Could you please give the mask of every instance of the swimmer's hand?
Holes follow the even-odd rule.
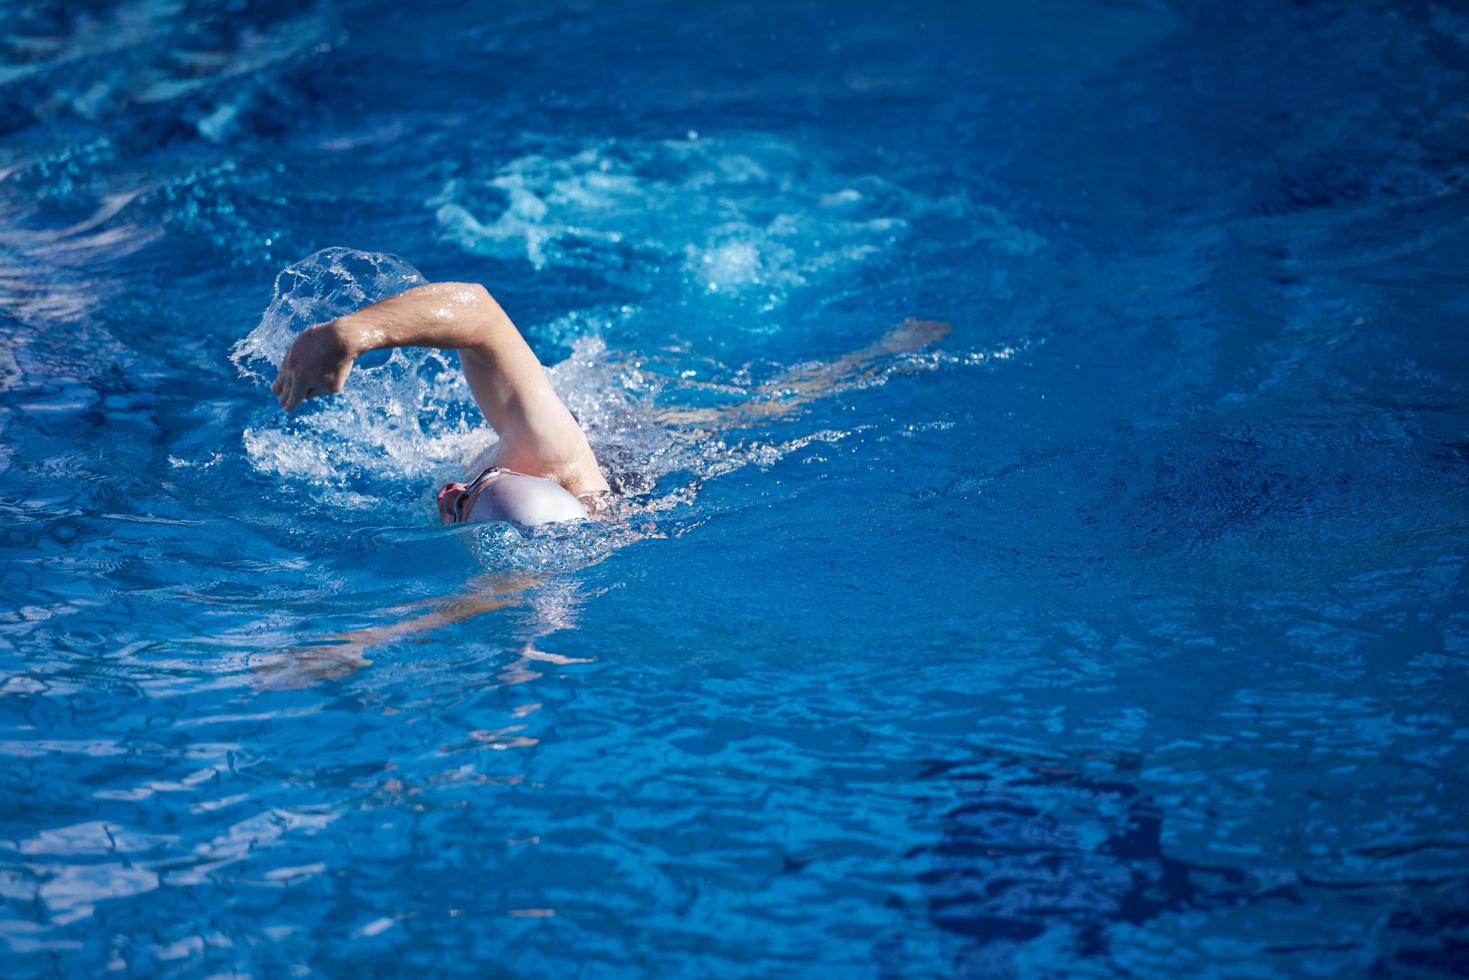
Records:
[[[270,389],[286,412],[293,411],[303,400],[342,391],[353,364],[355,354],[347,342],[338,320],[310,327],[298,335],[282,362],[278,375]]]
[[[283,650],[262,656],[252,662],[254,687],[265,690],[297,690],[314,684],[344,677],[373,663],[363,655],[368,648],[367,643],[344,641],[339,643]]]
[[[868,349],[873,355],[901,353],[918,350],[941,340],[950,332],[951,326],[947,323],[918,319],[910,317],[884,335],[877,343]]]

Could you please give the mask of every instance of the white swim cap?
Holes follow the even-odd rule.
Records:
[[[479,493],[465,519],[472,521],[505,521],[522,526],[529,526],[585,519],[589,516],[586,508],[577,498],[557,483],[546,479],[506,470],[488,483]]]

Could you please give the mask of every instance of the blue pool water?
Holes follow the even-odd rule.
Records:
[[[1036,4],[320,4],[121,1],[0,10],[0,973],[26,975],[341,975],[1234,976],[1443,975],[1469,971],[1469,329],[1469,18],[1451,4],[1052,0]],[[343,269],[283,278],[283,290],[373,285],[368,270],[485,282],[525,331],[626,495],[615,521],[575,530],[439,529],[431,493],[488,443],[450,361],[420,353],[366,363],[342,397],[284,418],[266,391],[290,308],[263,317],[281,269],[331,245]],[[909,316],[952,324],[939,345],[915,352],[870,347]],[[754,397],[772,408],[723,425],[699,420]],[[827,378],[824,397],[803,398],[799,378]]]

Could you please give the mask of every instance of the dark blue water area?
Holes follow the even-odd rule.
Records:
[[[1047,0],[1034,4],[199,4],[125,1],[0,7],[0,969],[5,975],[930,976],[1441,976],[1469,973],[1469,299],[1469,16],[1454,4]],[[574,529],[438,528],[431,493],[489,443],[450,357],[404,353],[360,367],[343,395],[286,418],[268,395],[272,292],[280,270],[329,245],[400,256],[429,279],[485,282],[530,339],[624,497],[612,520]]]

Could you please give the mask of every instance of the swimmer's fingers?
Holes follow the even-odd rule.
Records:
[[[352,362],[349,360],[324,373],[312,386],[314,394],[323,396],[342,392],[352,369]]]
[[[293,411],[305,401],[319,394],[319,389],[302,378],[293,388],[292,401],[288,407],[288,411]]]
[[[310,381],[293,374],[278,380],[278,402],[288,412],[294,411],[301,403],[308,399],[321,397],[341,392],[344,387],[346,377],[345,372],[339,376],[315,381]]]
[[[293,412],[303,399],[304,395],[303,387],[298,378],[292,376],[286,383],[285,390],[281,400],[282,407],[288,412]]]

